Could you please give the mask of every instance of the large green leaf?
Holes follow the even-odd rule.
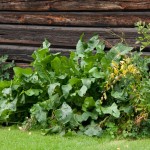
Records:
[[[36,103],[38,104],[36,104],[30,109],[31,115],[35,117],[39,123],[43,124],[44,122],[44,125],[47,121],[47,112],[44,110],[43,109],[40,105],[41,104]]]
[[[9,95],[10,97],[12,94],[12,88],[11,87],[9,88],[4,88],[2,91],[3,96],[7,96],[6,97]]]
[[[60,58],[59,57],[55,57],[51,62],[51,67],[55,70],[53,71],[57,74],[61,73],[62,63]]]
[[[62,127],[58,125],[56,125],[48,129],[44,129],[42,134],[45,135],[49,134],[60,133],[62,131]]]
[[[125,45],[121,43],[118,43],[115,49],[121,53],[118,54],[123,55],[127,54],[132,51],[130,50],[133,50],[133,47],[130,47]]]
[[[113,91],[111,92],[111,96],[112,96],[117,99],[123,98],[122,97],[124,92],[122,91],[118,92],[120,91]]]
[[[115,117],[118,118],[120,117],[120,112],[117,107],[119,107],[115,104],[117,103],[113,103],[111,106],[105,107],[101,107],[102,112],[105,114],[110,114]]]
[[[73,86],[74,85],[80,83],[81,81],[79,78],[73,77],[69,79],[69,84]]]
[[[99,126],[95,124],[92,124],[90,125],[85,128],[86,130],[85,129],[84,134],[92,137],[92,136],[101,137],[102,133],[102,130],[100,126],[99,128]]]
[[[60,123],[64,124],[68,123],[71,119],[73,114],[71,107],[66,103],[65,102],[63,103],[61,108],[56,110],[55,113],[55,115],[57,119]]]
[[[129,114],[133,113],[133,106],[128,105],[126,106],[122,106],[120,107],[120,111],[123,111],[129,115]]]
[[[83,53],[85,48],[85,43],[83,42],[83,38],[84,34],[83,33],[80,37],[80,38],[76,46],[76,51],[78,55]]]
[[[45,48],[41,48],[33,52],[35,53],[32,54],[32,58],[33,57],[35,61],[33,62],[33,66],[37,61],[40,62],[45,59],[45,57],[49,54],[49,50],[46,45],[47,44],[43,45],[44,47]]]
[[[33,72],[31,68],[25,68],[15,67],[13,68],[15,75],[16,79],[17,78],[23,75],[28,76],[30,76]]]
[[[0,119],[5,120],[5,121],[9,118],[9,114],[10,115],[14,112],[16,112],[17,107],[16,103],[17,105],[18,97],[16,97],[13,101],[9,101],[11,102],[5,100],[4,98],[4,100],[0,100]]]
[[[59,106],[57,105],[60,105],[60,98],[58,94],[54,94],[56,95],[52,95],[50,98],[50,99],[40,102],[39,102],[35,104],[34,105],[31,109],[31,113],[34,115],[38,114],[36,115],[38,115],[39,111],[39,106],[42,110],[43,111],[48,112],[50,110],[55,109]]]
[[[69,84],[65,85],[62,85],[62,89],[64,97],[67,98],[69,94],[71,89],[72,89],[72,86]]]
[[[84,111],[88,111],[86,110],[89,109],[95,106],[95,102],[93,98],[94,97],[86,97],[82,106],[82,110]]]
[[[83,85],[80,90],[77,91],[78,95],[81,97],[83,97],[86,93],[88,89],[87,88],[85,85]]]
[[[80,122],[86,121],[91,117],[92,120],[97,120],[98,118],[98,113],[94,111],[92,112],[87,111],[85,112],[81,115],[77,115],[77,119],[79,123]]]
[[[105,45],[103,41],[100,41],[98,45],[96,47],[97,53],[101,54],[103,57],[105,55],[104,48],[105,50]]]
[[[85,85],[88,89],[92,86],[91,85],[95,80],[95,78],[82,78],[81,80],[83,85]]]
[[[45,80],[51,82],[51,80],[50,75],[46,68],[46,64],[44,65],[40,62],[36,62],[35,66],[34,67],[37,72],[39,76],[43,81],[44,83]]]
[[[45,38],[45,41],[43,42],[43,46],[44,50],[45,48],[49,48],[51,44],[52,43],[49,43]]]
[[[61,83],[52,83],[54,84],[50,84],[48,90],[49,97],[51,97],[55,91],[55,89],[58,85],[59,88],[60,84]]]
[[[108,70],[108,67],[110,67],[110,65],[112,61],[112,60],[119,61],[122,55],[128,54],[133,48],[134,47],[129,47],[121,43],[118,43],[116,46],[112,47],[110,51],[101,59],[101,65],[104,70]]]
[[[80,124],[79,115],[77,114],[73,114],[71,119],[69,123],[71,128],[74,128],[79,126]]]
[[[24,91],[26,95],[31,96],[37,96],[43,92],[41,89],[30,89],[26,91]]]
[[[100,41],[99,38],[99,37],[100,36],[96,35],[94,36],[89,40],[87,44],[88,46],[88,47],[85,51],[85,52],[89,52],[94,50],[98,45]]]
[[[90,71],[89,69],[89,73],[92,74],[93,77],[98,78],[104,78],[104,73],[99,71],[98,71],[97,67],[93,67]]]

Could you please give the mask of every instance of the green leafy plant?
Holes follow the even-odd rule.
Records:
[[[140,21],[135,24],[135,25],[139,35],[141,35],[137,38],[137,42],[135,43],[139,44],[140,42],[141,45],[140,50],[143,50],[145,47],[150,46],[150,23],[148,24],[147,24],[144,22]]]
[[[11,79],[10,78],[10,72],[9,74],[10,69],[14,66],[14,63],[13,62],[9,63],[6,63],[7,59],[8,59],[8,55],[3,55],[5,56],[1,56],[0,59],[0,81],[5,80]]]
[[[60,133],[61,135],[78,133],[87,135],[100,137],[103,132],[108,132],[113,137],[122,133],[125,137],[130,136],[134,137],[140,134],[145,134],[149,130],[150,108],[150,83],[148,66],[150,59],[141,57],[141,53],[133,53],[131,52],[133,48],[120,43],[112,47],[110,51],[106,53],[104,50],[105,46],[104,42],[96,35],[92,37],[89,41],[85,42],[82,35],[76,46],[76,51],[72,51],[69,57],[63,56],[59,53],[53,54],[50,51],[50,43],[45,41],[42,48],[40,48],[32,54],[33,60],[32,65],[33,69],[29,68],[24,68],[14,67],[14,79],[8,82],[4,81],[0,83],[0,118],[1,122],[23,122],[27,116],[28,117],[24,123],[23,129],[27,129],[35,127],[39,127],[43,129],[44,134]]]

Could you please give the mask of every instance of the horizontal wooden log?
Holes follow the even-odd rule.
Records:
[[[28,62],[32,61],[31,55],[33,51],[32,48],[32,47],[17,46],[11,45],[0,45],[0,57],[1,55],[5,55],[5,54],[9,56],[8,60],[13,60],[21,62]]]
[[[51,10],[60,11],[92,11],[113,10],[149,10],[150,8],[150,1],[148,0],[85,0],[87,1],[79,0],[37,0],[1,0],[0,3],[0,10],[6,10],[25,11],[53,11]]]
[[[34,51],[38,49],[38,47],[26,46],[10,45],[0,45],[0,56],[6,54],[10,57],[9,58],[10,61],[13,60],[15,61],[15,63],[21,62],[19,63],[26,62],[27,64],[29,63],[33,60],[31,56],[31,55]],[[59,48],[52,48],[50,49],[52,53],[62,52],[61,53],[62,55],[69,56],[69,54],[71,51],[75,51],[75,49]],[[150,56],[150,48],[148,49],[146,49],[148,50],[143,52],[143,56]]]
[[[150,57],[150,50],[149,48],[149,52],[143,52],[143,54],[141,55],[146,56]]]
[[[39,12],[0,12],[0,23],[11,24],[21,24],[40,25],[46,25],[65,26],[81,26],[100,27],[133,27],[135,23],[141,20],[142,21],[149,23],[150,21],[150,12],[81,12],[83,13],[75,12],[53,12],[49,13],[47,12],[43,13]]]
[[[15,63],[15,66],[23,68],[31,67],[30,63]]]
[[[9,56],[9,60],[14,60],[18,62],[18,61],[21,62],[31,62],[33,60],[31,56],[33,52],[39,48],[40,47],[27,46],[11,45],[0,45],[0,56],[3,55],[7,54]],[[67,49],[60,48],[62,49],[58,48],[50,48],[50,51],[53,53],[61,52],[62,55],[68,56],[70,51],[74,51],[70,49],[65,48]]]
[[[133,28],[103,28],[73,27],[61,27],[49,26],[51,27],[45,26],[41,26],[21,25],[0,25],[0,44],[16,44],[24,45],[37,46],[39,47],[41,45],[45,38],[49,40],[52,44],[52,47],[62,48],[65,47],[75,47],[78,40],[81,34],[85,33],[85,39],[87,39],[91,38],[94,34],[98,34],[103,40],[106,40],[107,46],[108,48],[112,46],[109,45],[113,45],[121,41],[121,38],[125,38],[127,43],[128,43],[133,46],[135,46],[135,39],[137,36],[136,30]]]

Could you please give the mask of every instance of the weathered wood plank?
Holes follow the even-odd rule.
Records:
[[[31,67],[30,63],[15,63],[15,66],[24,68]]]
[[[10,57],[7,59],[12,60],[26,62],[30,62],[32,60],[31,55],[33,51],[34,51],[32,47],[19,46],[9,45],[0,45],[0,56],[6,54]]]
[[[38,49],[38,47],[26,46],[9,45],[8,45],[0,45],[0,56],[6,54],[9,56],[9,60],[15,60],[15,62],[23,62],[30,63],[32,60],[31,53],[32,55],[33,51]],[[70,51],[75,51],[75,49],[69,49],[65,48],[67,49],[61,48],[51,48],[51,52],[54,53],[61,52],[62,55],[69,56]],[[149,52],[148,51],[144,51],[143,54],[143,56],[150,56],[150,47],[149,50],[148,48]]]
[[[139,21],[140,20],[149,23],[150,21],[150,12],[81,12],[83,13],[75,12],[53,12],[49,13],[47,12],[43,13],[39,12],[0,12],[0,23],[15,24],[19,24],[44,25],[48,25],[67,26],[81,26],[100,27],[133,27],[135,22]]]
[[[25,11],[50,11],[54,10],[59,11],[92,11],[113,10],[146,10],[150,9],[150,1],[148,0],[85,0],[87,1],[79,0],[37,0],[1,0],[0,3],[0,10],[6,10]]]
[[[107,41],[107,46],[108,48],[116,43],[120,42],[120,38],[118,36],[124,37],[126,40],[126,42],[133,46],[134,46],[135,41],[135,37],[137,36],[136,30],[132,28],[89,28],[79,27],[81,28],[75,27],[70,28],[68,27],[55,27],[49,26],[51,27],[45,26],[39,26],[19,25],[0,25],[0,44],[12,44],[21,45],[40,46],[43,41],[45,38],[49,40],[52,44],[53,47],[61,48],[65,47],[75,47],[76,44],[79,38],[82,33],[85,33],[85,39],[89,39],[91,37],[95,34],[99,34],[99,36],[103,39]]]
[[[32,61],[32,57],[31,56],[33,52],[39,48],[40,47],[27,46],[11,45],[0,45],[0,56],[6,54],[9,56],[9,60],[16,60],[22,62],[20,61],[25,62],[30,62]],[[67,49],[60,48],[62,49],[58,48],[52,48],[49,50],[53,53],[61,52],[62,54],[63,55],[68,56],[70,51],[73,51],[70,49],[65,48]]]
[[[134,46],[135,40],[137,36],[136,30],[133,28],[91,28],[85,27],[87,28],[81,27],[59,27],[49,26],[51,27],[45,26],[40,26],[20,25],[0,25],[0,44],[18,44],[34,46],[40,46],[43,41],[45,38],[49,40],[52,44],[53,47],[62,47],[60,48],[67,47],[75,47],[76,44],[79,38],[82,33],[85,33],[85,39],[89,39],[91,37],[95,34],[99,34],[99,36],[103,39],[107,41],[107,47],[111,47],[109,46],[119,42],[120,40],[121,39],[117,36],[123,36],[130,45]]]
[[[38,26],[18,25],[0,25],[0,43],[6,43],[10,44],[13,43],[31,45],[37,45],[39,46],[46,37],[50,42],[51,42],[53,46],[58,47],[70,47],[75,46],[79,38],[82,33],[85,33],[85,39],[86,39],[90,38],[93,34],[97,33],[98,34],[104,39],[113,44],[119,41],[120,40],[117,35],[112,35],[112,31],[118,35],[122,36],[123,32],[125,38],[130,41],[131,44],[134,44],[134,40],[137,35],[135,29],[131,28],[84,28],[72,27],[74,28],[64,27],[52,27]]]

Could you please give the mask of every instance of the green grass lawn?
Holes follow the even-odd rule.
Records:
[[[17,129],[0,127],[0,150],[150,150],[150,139],[134,140],[111,140],[108,138],[93,138],[84,136],[80,136],[62,137],[58,135],[54,135],[42,136],[39,132],[35,131],[31,132],[26,132],[20,131]]]

